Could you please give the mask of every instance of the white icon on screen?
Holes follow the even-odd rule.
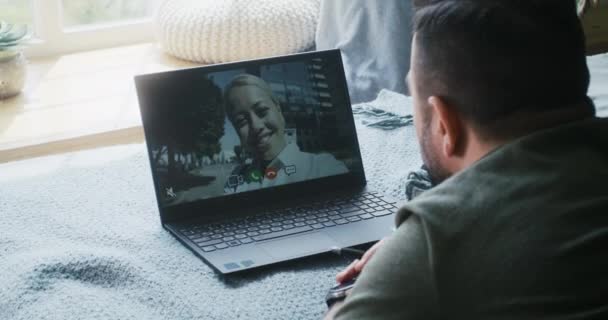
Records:
[[[285,172],[288,176],[290,176],[296,173],[296,166],[294,165],[289,165],[284,168]]]
[[[173,188],[174,187],[169,187],[171,188],[166,188],[166,194],[168,198],[173,199],[177,197],[177,196],[174,191]]]
[[[233,188],[243,184],[244,183],[244,179],[243,176],[239,175],[231,175],[228,180],[228,183],[229,187]]]

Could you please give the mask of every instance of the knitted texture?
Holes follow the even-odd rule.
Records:
[[[157,19],[158,36],[162,49],[172,55],[187,60],[203,63],[217,63],[296,53],[312,47],[319,14],[320,0],[207,0],[166,0],[159,8]]]
[[[160,226],[145,144],[135,144],[47,157],[0,165],[0,319],[147,319],[320,319],[326,309],[323,298],[334,281],[335,274],[349,263],[347,259],[326,254],[279,264],[268,268],[226,277],[219,276]],[[409,172],[421,166],[415,130],[408,120],[412,110],[410,98],[383,90],[375,101],[353,106],[364,165],[370,188],[403,200]],[[608,54],[589,59],[591,70],[595,70],[590,91],[598,106],[598,115],[608,116]]]
[[[0,165],[0,319],[147,319],[320,319],[325,311],[324,295],[335,282],[335,274],[349,263],[349,259],[327,254],[288,262],[243,274],[221,277],[163,229],[160,224],[145,144],[135,144],[47,157]],[[368,180],[372,189],[404,198],[404,185],[409,171],[420,166],[413,126],[398,126],[393,130],[373,128],[362,123],[367,120],[374,122],[368,115],[358,115],[356,121]],[[395,93],[383,92],[377,101],[354,108],[385,109],[400,116],[409,113],[409,99]]]

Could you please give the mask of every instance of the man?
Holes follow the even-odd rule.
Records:
[[[288,143],[285,134],[285,121],[278,100],[274,97],[268,84],[260,78],[249,74],[243,74],[236,77],[230,82],[225,90],[225,106],[228,117],[236,130],[246,154],[252,157],[244,160],[232,173],[225,185],[225,193],[233,193],[281,185],[288,183],[340,174],[347,172],[346,166],[328,153],[315,154],[302,152],[295,142]]]
[[[584,36],[576,14],[575,2],[568,0],[439,0],[416,4],[410,74],[408,80],[414,103],[416,127],[424,161],[437,186],[402,207],[397,215],[397,229],[389,238],[372,248],[361,261],[356,261],[336,277],[341,282],[358,275],[356,285],[344,302],[336,304],[328,313],[327,318],[347,319],[608,319],[608,122],[595,117],[594,105],[587,95],[589,74],[586,62]]]

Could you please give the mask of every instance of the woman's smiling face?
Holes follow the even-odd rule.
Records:
[[[252,153],[253,153],[256,159],[269,161],[273,159],[282,151],[286,144],[284,135],[285,121],[279,106],[266,91],[255,85],[251,84],[238,86],[231,89],[228,98],[232,107],[229,113],[229,117],[240,138],[242,146]]]

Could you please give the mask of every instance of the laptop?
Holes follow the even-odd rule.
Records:
[[[365,175],[339,49],[240,62],[222,64],[137,76],[135,79],[161,223],[166,230],[219,273],[228,274],[343,248],[377,241],[390,233],[393,227],[396,202],[367,188]]]

